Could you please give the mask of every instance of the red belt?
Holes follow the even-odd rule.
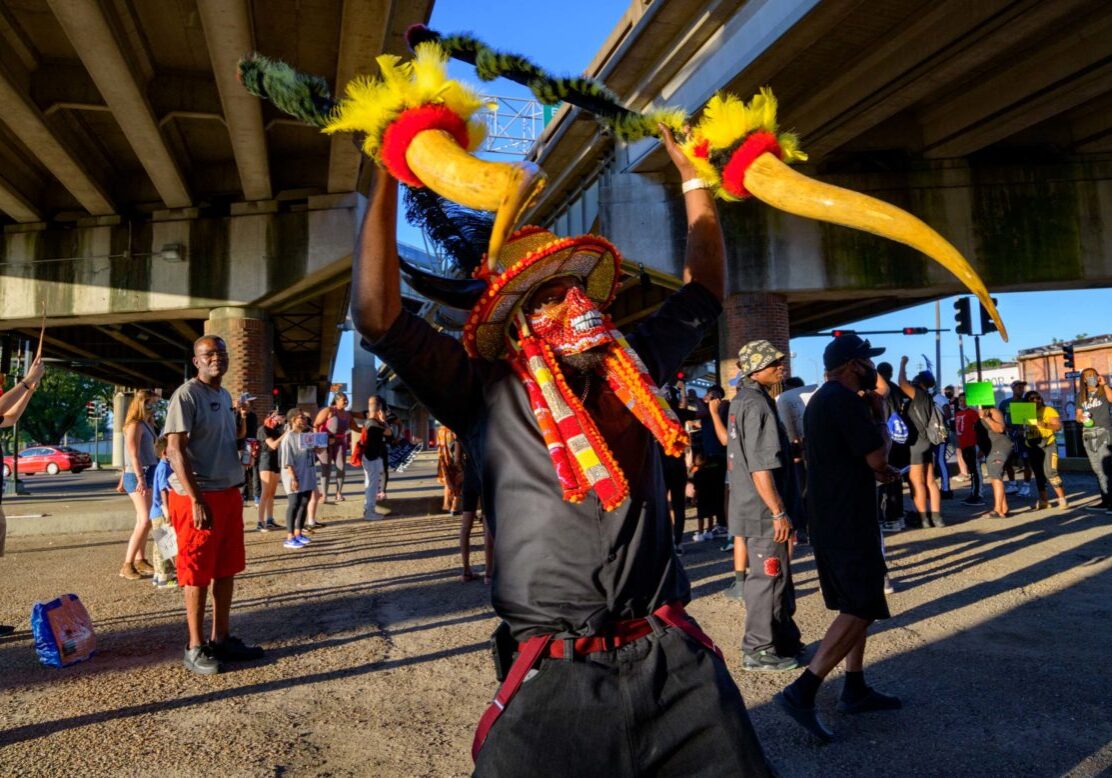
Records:
[[[567,646],[573,646],[573,654],[583,655],[613,649],[644,637],[652,632],[652,626],[648,619],[637,619],[617,623],[608,634],[568,640],[554,640],[552,635],[535,636],[520,644],[518,655],[498,692],[478,723],[472,747],[472,756],[475,761],[490,730],[502,712],[519,690],[528,672],[533,669],[541,658],[566,658]],[[721,659],[723,653],[702,630],[688,619],[682,603],[666,603],[651,614],[668,626],[680,629],[698,643]]]

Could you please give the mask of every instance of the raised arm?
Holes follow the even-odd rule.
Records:
[[[709,398],[707,403],[709,412],[709,418],[713,425],[717,438],[722,445],[728,445],[728,431],[719,410],[723,400],[717,397]]]
[[[683,277],[684,283],[697,282],[721,301],[725,293],[725,254],[724,239],[715,204],[710,190],[699,188],[684,193],[688,229]],[[683,182],[698,178],[695,168],[678,147],[670,130],[665,125],[660,125],[663,143]]]
[[[378,169],[375,174],[371,201],[366,211],[360,231],[353,271],[351,312],[354,326],[368,341],[374,342],[381,338],[397,318],[401,310],[400,277],[396,243],[397,181],[384,170]]]
[[[1006,428],[1000,411],[994,408],[980,408],[980,417],[983,423],[993,432],[999,434],[1004,433]]]
[[[898,378],[900,389],[910,397],[914,397],[917,392],[915,386],[907,380],[906,367],[909,360],[907,356],[903,356],[901,359]]]
[[[25,411],[34,392],[42,378],[44,371],[44,366],[40,359],[33,362],[24,378],[11,389],[0,397],[0,428],[12,427]]]

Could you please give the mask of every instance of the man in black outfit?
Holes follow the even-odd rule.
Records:
[[[768,775],[770,771],[738,690],[715,646],[682,611],[691,587],[674,551],[656,434],[635,413],[661,410],[659,404],[626,404],[602,375],[596,346],[580,351],[577,345],[607,320],[583,301],[608,294],[612,283],[592,283],[595,272],[619,266],[612,246],[602,260],[591,235],[574,239],[565,255],[554,235],[526,227],[508,239],[497,261],[507,263],[474,308],[462,343],[402,309],[395,235],[397,181],[380,169],[359,240],[354,268],[352,318],[367,347],[384,360],[440,421],[458,433],[480,466],[485,511],[495,536],[492,606],[508,627],[509,653],[517,655],[494,702],[480,721],[472,751],[477,775]],[[685,358],[716,324],[724,291],[725,249],[713,199],[668,132],[663,131],[666,148],[684,181],[689,230],[685,272],[688,282],[624,339],[656,387],[673,377]],[[545,425],[551,417],[593,432],[564,440],[563,429]],[[590,489],[568,493],[577,474],[591,477]],[[680,423],[669,413],[665,428],[682,437]],[[587,461],[576,454],[587,446],[600,455]],[[565,452],[590,465],[577,471]],[[624,346],[612,341],[607,352],[613,359]],[[533,349],[538,337],[552,350]],[[501,296],[520,288],[518,301]],[[673,454],[683,440],[668,438]],[[550,255],[555,267],[536,266]]]
[[[900,708],[900,700],[871,689],[864,680],[863,665],[867,628],[874,620],[890,617],[884,593],[885,565],[876,514],[875,483],[898,477],[898,472],[887,463],[883,422],[879,423],[881,398],[871,391],[877,386],[877,371],[870,359],[884,352],[854,334],[836,337],[824,351],[824,365],[829,379],[812,397],[804,416],[806,462],[810,474],[808,501],[813,548],[820,585],[827,609],[839,611],[809,666],[800,677],[775,697],[779,705],[794,719],[823,742],[833,739],[833,733],[817,718],[814,699],[823,680],[840,661],[846,660],[845,682],[838,707],[841,712],[853,713]],[[871,414],[869,402],[876,406]]]

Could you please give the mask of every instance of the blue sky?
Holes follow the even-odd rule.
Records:
[[[996,332],[981,339],[982,358],[1014,359],[1018,350],[1048,344],[1054,338],[1069,340],[1082,333],[1092,336],[1112,332],[1112,289],[1086,289],[1066,292],[1031,292],[994,294],[998,301],[998,308],[1008,330],[1010,339],[1006,344]],[[903,354],[910,356],[909,366],[918,369],[924,367],[922,354],[935,361],[935,335],[931,333],[926,335],[866,335],[874,345],[889,349],[879,360],[888,361],[897,367]],[[871,318],[838,324],[842,328],[888,330],[916,326],[935,327],[934,302]],[[821,380],[822,352],[829,340],[825,337],[793,338],[790,349],[796,356],[791,371],[811,383]],[[954,331],[954,296],[941,299],[941,328],[952,330],[941,334],[942,383],[953,383],[957,377],[959,362],[958,338]],[[967,361],[974,359],[973,338],[964,339],[964,350]],[[975,298],[971,298],[974,328],[979,324],[978,308]]]
[[[470,32],[493,47],[525,54],[553,73],[572,75],[584,70],[629,5],[628,0],[566,0],[555,13],[552,6],[532,6],[522,2],[437,0],[429,26],[443,33]],[[1011,338],[1007,344],[996,333],[982,339],[982,358],[1014,359],[1017,350],[1049,343],[1053,338],[1069,339],[1081,333],[1096,335],[1112,331],[1112,289],[995,294]],[[901,355],[908,354],[912,367],[921,367],[924,353],[933,363],[935,351],[934,334],[916,336],[888,335],[868,336],[874,344],[889,349],[883,358],[897,365]],[[906,326],[934,327],[934,303],[928,303],[870,319],[841,322],[838,327],[861,329],[901,329]],[[793,372],[810,382],[820,381],[822,352],[826,338],[797,338],[792,340]],[[504,80],[481,85],[470,66],[452,62],[451,75],[480,87],[482,93],[508,97],[529,96],[525,88]],[[956,378],[958,366],[958,336],[951,332],[942,334],[942,379],[948,382]],[[351,333],[343,334],[333,380],[350,383],[352,359]],[[941,301],[941,327],[953,330],[953,296]],[[403,222],[399,226],[399,240],[421,246],[420,234]],[[973,359],[973,341],[965,338],[966,359]],[[973,306],[975,324],[978,309]]]

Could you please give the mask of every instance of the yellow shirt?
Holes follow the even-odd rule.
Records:
[[[1043,444],[1049,445],[1055,442],[1055,430],[1049,426],[1049,422],[1060,418],[1059,413],[1053,408],[1049,406],[1045,406],[1037,412],[1037,420],[1031,425],[1033,430],[1037,429],[1039,438]],[[1037,437],[1033,433],[1029,433],[1029,438],[1033,438]]]

